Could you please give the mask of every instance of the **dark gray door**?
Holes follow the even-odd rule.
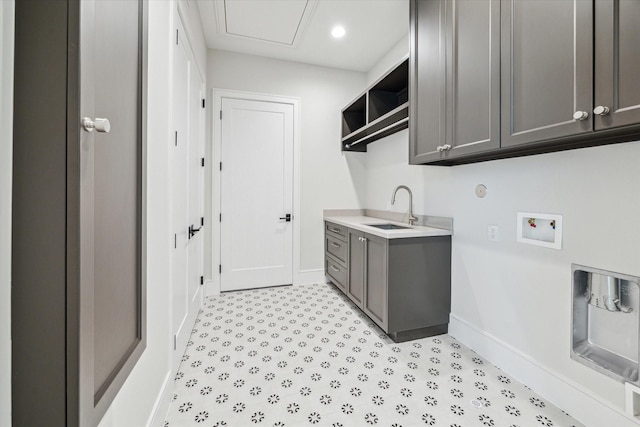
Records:
[[[142,1],[82,1],[80,5],[80,119],[88,118],[98,123],[98,117],[110,121],[110,132],[89,131],[85,126],[80,133],[79,220],[80,330],[80,425],[97,425],[143,349],[143,303],[141,253],[143,116],[142,51]]]
[[[592,45],[593,11],[593,2],[584,0],[502,0],[501,6],[502,24],[502,46],[501,143],[505,147],[590,132],[592,128],[592,80],[593,49]],[[581,119],[574,119],[574,113],[583,113]]]
[[[447,4],[447,35],[446,39],[447,53],[447,107],[446,111],[447,135],[444,151],[445,157],[455,157],[500,147],[500,0],[481,0],[471,1],[449,0]]]
[[[386,332],[387,330],[387,308],[388,304],[387,293],[388,289],[387,276],[387,265],[388,261],[387,254],[387,240],[373,235],[364,234],[365,258],[365,286],[363,304],[363,311],[377,324]]]
[[[349,229],[348,236],[348,270],[347,295],[357,306],[362,307],[364,294],[365,272],[365,247],[364,234],[353,230]]]
[[[435,1],[411,0],[410,5],[410,62],[409,67],[410,85],[410,109],[409,134],[410,164],[419,164],[438,159],[443,153],[436,148],[445,144],[446,134],[445,124],[446,102],[445,20],[445,2]]]
[[[595,86],[594,112],[603,114],[594,114],[594,126],[597,130],[640,123],[640,86],[637,79],[640,74],[640,3],[636,0],[597,0],[595,12]]]

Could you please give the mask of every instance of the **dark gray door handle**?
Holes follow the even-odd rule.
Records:
[[[280,217],[279,220],[284,220],[286,222],[291,222],[292,218],[292,215],[290,214],[286,214],[285,217]]]
[[[202,226],[196,228],[192,225],[190,225],[188,231],[188,238],[191,239],[197,232],[201,230]]]

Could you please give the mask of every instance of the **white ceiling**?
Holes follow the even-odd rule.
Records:
[[[409,0],[197,0],[208,48],[225,50],[344,69],[367,72],[394,46],[403,38],[407,37],[409,22]],[[329,32],[338,23],[346,29],[346,35],[341,39],[334,39]]]

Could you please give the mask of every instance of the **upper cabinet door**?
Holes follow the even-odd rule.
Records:
[[[446,59],[447,77],[447,131],[446,145],[443,150],[445,158],[499,148],[500,141],[500,0],[481,0],[473,1],[447,0],[447,16]]]
[[[593,2],[584,0],[502,0],[502,104],[501,139],[503,147],[547,140],[590,132],[592,128],[593,62]],[[626,87],[631,86],[631,79]]]
[[[445,38],[445,2],[437,1],[411,0],[410,5],[410,62],[409,66],[410,90],[409,134],[410,144],[410,164],[420,164],[439,159],[442,152],[441,148],[445,143],[446,73]]]
[[[596,0],[595,40],[595,77],[594,128],[597,130],[640,123],[640,86],[637,81],[640,70],[640,3],[636,0]]]

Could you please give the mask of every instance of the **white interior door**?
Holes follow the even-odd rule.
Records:
[[[173,111],[174,141],[170,160],[171,174],[171,220],[173,235],[173,248],[171,260],[172,300],[172,331],[174,335],[174,350],[173,365],[175,369],[179,364],[196,316],[200,307],[201,295],[200,277],[202,273],[202,233],[190,234],[190,229],[201,227],[203,180],[201,161],[203,146],[202,80],[192,57],[187,38],[180,22],[179,22],[174,54]]]
[[[293,246],[293,160],[294,112],[292,104],[238,99],[222,98],[221,153],[222,166],[220,182],[221,200],[221,227],[220,231],[221,249],[221,290],[226,291],[288,284],[292,284]],[[288,222],[287,215],[292,218]]]

